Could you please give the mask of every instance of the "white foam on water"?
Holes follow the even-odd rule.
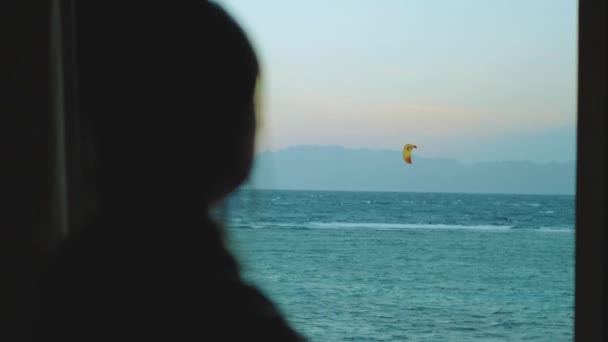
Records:
[[[260,229],[268,228],[271,224],[267,224],[258,222],[253,223],[239,222],[231,221],[233,222],[228,222],[227,225],[231,227],[241,228]]]
[[[494,230],[492,231],[498,230],[502,231],[511,229],[514,226],[506,225],[459,225],[437,224],[417,224],[395,223],[370,223],[356,222],[352,223],[344,222],[312,222],[304,226],[315,229],[378,229],[382,230],[397,229],[445,229],[468,230],[482,230],[487,231]]]
[[[532,231],[552,233],[570,233],[574,232],[573,227],[561,226],[547,226],[535,228],[528,228],[512,229],[513,225],[462,225],[440,224],[408,223],[379,223],[357,222],[318,222],[298,223],[276,222],[254,222],[250,223],[240,222],[230,222],[229,225],[233,227],[240,228],[260,229],[269,228],[281,228],[328,229],[364,229],[387,230],[413,229],[446,230],[465,230],[488,231]]]
[[[552,233],[574,233],[574,229],[573,228],[563,227],[539,227],[539,228],[535,230],[539,232]]]

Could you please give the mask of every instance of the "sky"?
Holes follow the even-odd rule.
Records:
[[[576,152],[577,1],[572,0],[319,0],[217,0],[219,4],[235,17],[253,43],[262,64],[257,151],[276,150],[298,145],[337,145],[349,148],[383,149],[400,150],[405,143],[415,143],[418,147],[417,153],[426,157],[456,159],[466,162],[505,160],[528,160],[539,162],[575,160]]]

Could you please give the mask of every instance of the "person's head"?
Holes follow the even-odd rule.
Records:
[[[247,178],[252,164],[255,126],[254,96],[259,67],[253,48],[241,29],[223,10],[204,0],[154,1],[117,1],[115,6],[98,25],[89,52],[93,69],[90,78],[94,92],[91,114],[91,123],[99,154],[102,206],[114,203],[126,204],[135,206],[152,204],[166,206],[203,205],[207,207],[232,191]],[[125,199],[131,203],[120,203]]]

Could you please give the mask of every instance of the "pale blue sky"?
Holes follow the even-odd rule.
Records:
[[[356,148],[400,149],[404,143],[416,143],[420,154],[429,157],[455,158],[467,162],[512,159],[528,159],[541,162],[575,160],[577,4],[576,0],[316,0],[301,1],[283,0],[217,0],[244,28],[254,43],[263,66],[262,103],[262,128],[258,145],[259,151],[303,144],[334,145]]]

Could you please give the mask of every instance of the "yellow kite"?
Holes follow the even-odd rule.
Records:
[[[412,162],[411,156],[412,154],[412,150],[415,148],[417,148],[417,146],[412,144],[406,144],[403,149],[403,158],[406,163],[411,164]]]

